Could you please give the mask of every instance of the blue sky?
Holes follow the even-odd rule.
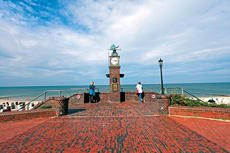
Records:
[[[163,71],[164,83],[188,83],[211,82],[230,82],[230,0],[178,0],[56,0],[49,1],[43,0],[0,0],[0,86],[73,85],[86,85],[93,81],[97,84],[105,85],[109,84],[109,80],[106,78],[105,74],[109,73],[108,64],[108,49],[111,44],[119,45],[122,50],[118,52],[121,57],[121,71],[125,76],[121,81],[122,84],[136,84],[139,80],[144,84],[152,84],[160,82],[160,72],[158,64],[158,59],[163,58]]]

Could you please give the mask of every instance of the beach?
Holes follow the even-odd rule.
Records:
[[[8,102],[9,104],[13,102],[15,103],[16,102],[25,102],[26,104],[30,102],[31,101],[25,100],[18,100],[4,99],[0,99],[0,104],[2,104]],[[34,104],[35,102],[35,104],[41,101],[33,101]]]
[[[228,97],[198,97],[199,99],[205,102],[208,102],[209,99],[213,99],[214,100],[216,104],[230,104],[230,96]]]
[[[4,103],[8,102],[10,107],[12,102],[13,104],[14,102],[15,108],[16,109],[12,109],[11,107],[11,111],[15,111],[19,109],[19,105],[15,105],[15,102],[21,103],[19,102],[25,102],[25,104],[29,103],[31,101],[27,100],[22,101],[24,100],[20,100],[6,99],[0,99],[0,105],[2,105]],[[34,101],[31,103],[34,103],[34,105],[39,104],[37,103],[41,101]]]

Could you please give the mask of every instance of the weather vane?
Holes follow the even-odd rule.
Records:
[[[120,47],[118,46],[120,45],[116,46],[113,44],[109,47],[111,48],[107,50],[112,50],[113,51],[111,55],[112,56],[118,56],[118,52],[117,54],[116,50],[122,50],[120,49],[116,49]]]

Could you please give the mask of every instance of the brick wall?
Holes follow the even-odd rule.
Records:
[[[11,122],[21,121],[24,120],[28,120],[38,118],[43,118],[56,116],[56,112],[55,109],[45,109],[43,110],[37,110],[23,111],[19,111],[9,112],[1,113],[0,116],[0,123],[8,122],[12,121]]]
[[[96,92],[95,98],[96,102],[109,102],[110,94],[107,92]]]
[[[138,95],[135,94],[135,92],[121,92],[121,102],[129,102],[133,101],[131,102],[138,101],[139,97],[138,99]]]
[[[56,111],[56,115],[64,115],[68,114],[68,104],[70,100],[68,99],[70,98],[60,97],[50,97],[48,98],[40,103],[41,104],[37,104],[32,110],[37,110],[39,107],[44,106],[52,106],[52,109],[53,107]],[[71,96],[74,97],[74,96],[75,95]]]
[[[40,103],[36,105],[35,104],[35,108],[34,106],[32,110],[34,110],[40,107],[41,106],[52,106],[54,109],[54,101],[55,103],[54,97],[50,97]]]
[[[27,120],[37,118],[41,118],[55,116],[59,116],[68,114],[68,104],[69,98],[61,97],[49,97],[49,98],[43,101],[32,109],[28,111],[17,111],[5,112],[0,114],[0,124],[1,122],[18,121]],[[42,106],[47,106],[49,105],[53,107],[50,109],[37,109]]]
[[[230,109],[226,108],[219,108],[201,107],[189,107],[185,106],[181,107],[177,106],[175,107],[169,107],[169,111],[170,115],[190,116],[201,117],[210,118],[221,119],[225,119],[230,120]]]
[[[69,103],[70,105],[75,104],[88,103],[89,101],[89,93],[75,93],[69,97]],[[171,95],[159,95],[158,93],[154,92],[143,92],[142,97],[145,101],[146,102],[156,102],[158,98],[159,99],[171,99]],[[129,102],[138,101],[139,99],[138,95],[134,92],[120,92],[120,102]],[[96,92],[95,94],[94,101],[99,102],[110,102],[111,94],[107,92]]]
[[[143,97],[146,103],[147,102],[155,103],[156,105],[157,110],[162,114],[168,114],[168,108],[170,105],[171,99],[171,95],[159,95],[158,93],[154,92],[143,92]],[[77,93],[69,97],[69,103],[70,105],[82,103],[88,103],[89,101],[89,93],[79,94]],[[138,96],[135,92],[121,92],[120,95],[120,102],[131,102],[138,101],[139,97]],[[99,102],[109,102],[110,97],[111,99],[110,93],[106,92],[96,92],[94,99],[94,101]],[[81,98],[79,99],[76,98],[77,95],[80,95]]]
[[[72,95],[69,97],[69,105],[76,104],[81,104],[89,101],[88,94],[89,93],[76,93]]]
[[[77,104],[88,103],[89,103],[89,93],[76,93],[72,95],[69,98],[69,105]],[[96,92],[94,97],[94,101],[97,102],[109,102],[109,98],[110,94],[106,92]]]
[[[167,96],[160,96],[162,97],[158,96],[157,98],[158,108],[158,112],[161,114],[169,114],[169,108],[171,100],[171,95]]]

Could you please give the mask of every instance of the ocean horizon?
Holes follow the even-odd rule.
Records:
[[[168,83],[164,84],[164,88],[166,88],[168,94],[176,91],[174,90],[176,89],[168,89],[171,88],[179,87],[177,90],[177,93],[181,93],[181,90],[179,88],[183,88],[183,90],[184,90],[195,96],[200,97],[211,97],[226,96],[230,96],[230,82],[221,82],[217,83]],[[67,85],[62,85],[58,86],[18,86],[0,87],[0,99],[26,100],[27,99],[31,100],[41,94],[45,91],[50,90],[62,90],[62,94],[70,89],[77,88],[84,89],[88,89],[88,85],[73,85],[75,86]],[[144,91],[149,91],[151,90],[160,93],[160,90],[161,84],[142,84]],[[135,88],[136,84],[124,84],[120,87],[124,89],[122,90],[127,92],[133,90],[133,91],[137,90]],[[108,92],[109,85],[97,85],[96,83],[96,88],[99,88],[99,92]],[[58,92],[48,92],[45,97],[49,97],[58,96],[61,94]],[[69,95],[80,92],[83,92],[83,90],[80,91],[76,89],[77,90],[70,90]],[[38,100],[40,101],[44,99],[44,97],[40,97]],[[184,92],[185,95],[189,97],[189,95]],[[68,94],[63,95],[68,97]]]

